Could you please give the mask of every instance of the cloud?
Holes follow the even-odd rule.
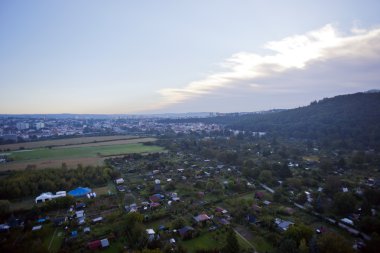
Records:
[[[211,96],[218,93],[228,98],[228,94],[221,94],[228,89],[243,90],[245,96],[254,95],[260,93],[270,93],[274,94],[285,93],[298,93],[305,89],[316,91],[323,86],[331,86],[351,88],[361,82],[371,82],[374,86],[380,80],[378,71],[380,51],[380,29],[361,29],[354,27],[349,34],[342,34],[333,25],[329,24],[321,28],[302,35],[291,36],[278,41],[267,42],[264,47],[270,53],[262,55],[248,52],[240,52],[233,55],[220,64],[222,70],[205,77],[204,79],[192,82],[182,88],[170,88],[159,90],[162,100],[158,107],[166,107],[176,104]],[[353,80],[347,80],[347,76],[351,76]],[[351,73],[344,73],[348,68]],[[371,68],[375,70],[370,72]]]

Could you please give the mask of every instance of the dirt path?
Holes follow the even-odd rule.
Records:
[[[248,229],[243,226],[239,225],[237,225],[234,229],[235,233],[245,241],[253,250],[252,252],[257,253],[258,253],[255,249],[254,245],[248,241],[253,239],[253,235],[252,234]]]

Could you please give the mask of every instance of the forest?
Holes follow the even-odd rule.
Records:
[[[228,114],[224,116],[220,116],[207,118],[191,118],[185,119],[165,120],[165,122],[178,123],[197,122],[222,124],[229,128],[240,130],[259,132],[267,132],[275,136],[314,140],[324,147],[340,148],[347,149],[380,149],[380,92],[374,93],[359,93],[347,95],[343,95],[312,102],[308,106],[287,110],[277,110],[264,113],[253,113],[241,115],[237,114]]]

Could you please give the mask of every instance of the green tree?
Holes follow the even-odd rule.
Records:
[[[317,242],[317,243],[320,253],[353,253],[353,250],[350,244],[342,237],[335,233],[326,233],[321,236]]]
[[[137,212],[130,212],[132,213],[128,213],[126,217],[126,225],[132,227],[137,223],[142,223],[144,218],[145,217],[141,214]]]
[[[328,176],[326,180],[325,187],[325,191],[329,194],[334,194],[340,190],[341,185],[341,181],[339,177],[337,176]]]
[[[345,215],[354,212],[356,208],[355,209],[357,201],[355,197],[351,194],[353,193],[344,192],[340,192],[334,195],[334,199],[333,206],[336,213],[340,215]]]
[[[280,244],[278,249],[278,253],[297,253],[297,245],[295,241],[291,239],[284,239]]]
[[[178,229],[184,227],[185,225],[186,224],[184,219],[182,218],[178,218],[174,220],[171,225],[173,229]]]
[[[3,215],[8,213],[10,209],[10,202],[7,200],[0,200],[0,215]]]
[[[234,230],[230,228],[227,233],[226,244],[223,248],[222,251],[224,253],[236,253],[240,252],[240,247]]]
[[[295,225],[290,227],[285,233],[285,238],[288,238],[294,240],[296,243],[298,247],[303,239],[304,240],[307,242],[312,238],[314,232],[313,231],[311,228],[303,224],[297,224]]]
[[[300,244],[298,248],[298,252],[301,253],[309,253],[309,247],[308,247],[305,239],[302,239],[300,242]]]
[[[259,180],[264,183],[271,184],[273,182],[273,178],[272,173],[270,170],[265,170],[261,171],[259,176]]]

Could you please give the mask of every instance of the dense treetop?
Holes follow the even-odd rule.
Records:
[[[262,132],[267,132],[271,134],[304,139],[318,140],[321,144],[345,148],[380,148],[380,92],[374,92],[372,93],[359,93],[347,95],[343,95],[312,102],[310,105],[293,109],[264,113],[256,113],[241,115],[235,114],[199,119],[181,119],[170,122],[191,122],[218,123],[237,130],[244,130]]]

